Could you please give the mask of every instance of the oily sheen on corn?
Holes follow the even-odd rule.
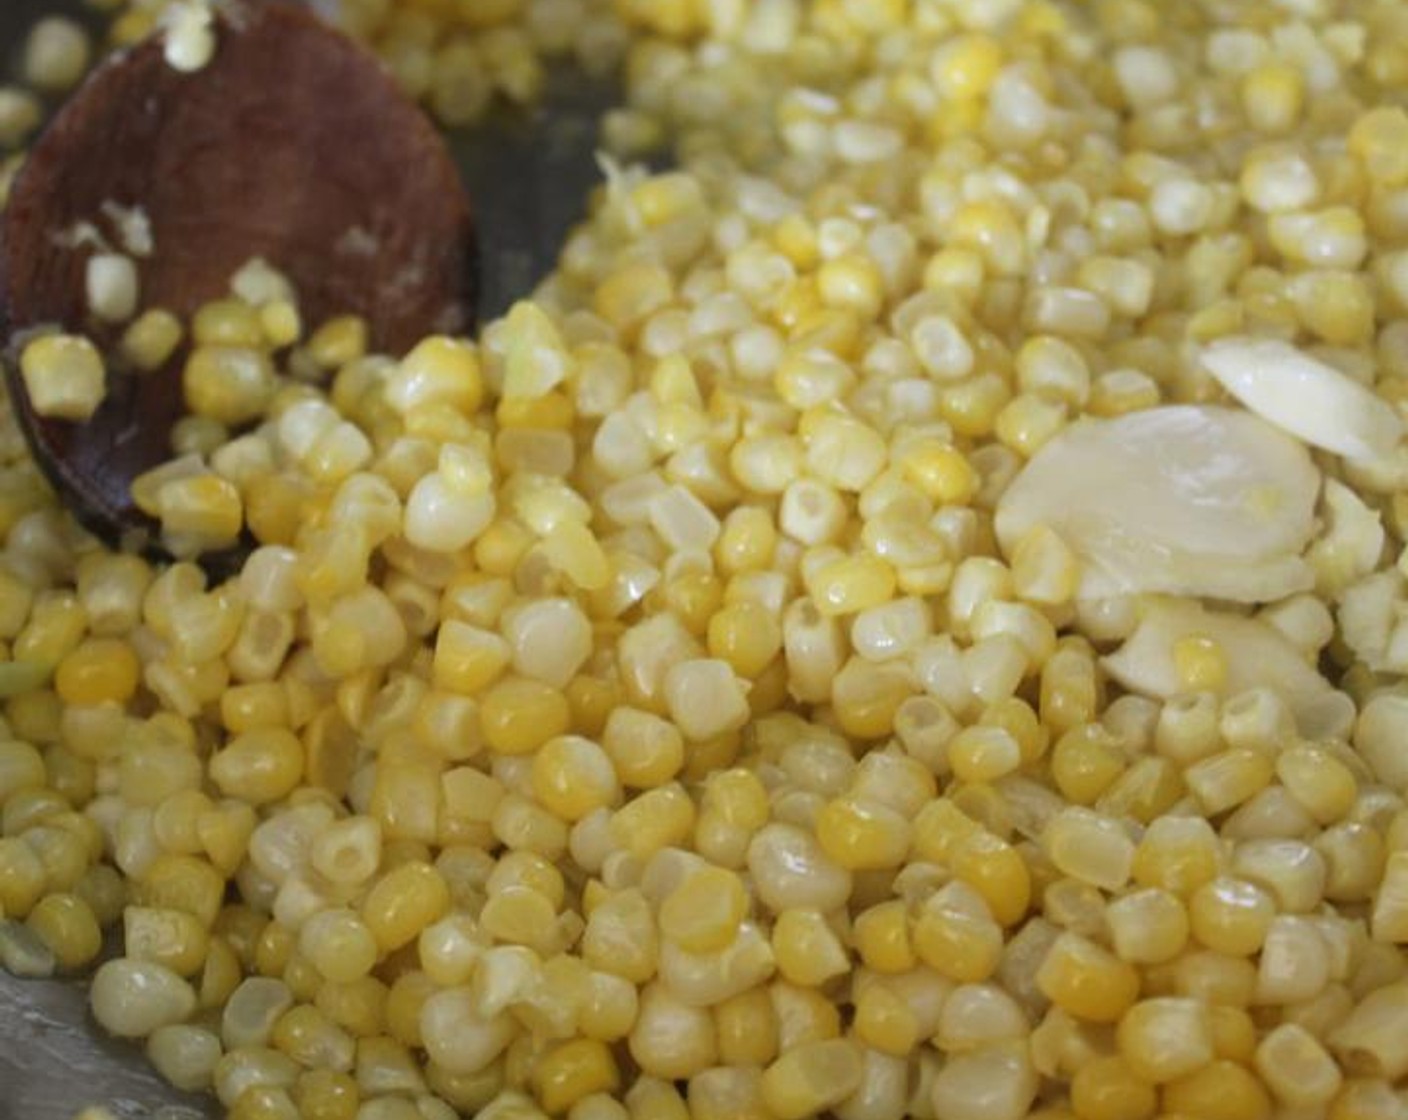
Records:
[[[187,323],[140,298],[141,221],[98,214],[89,307],[121,340],[103,356],[79,335],[31,339],[20,370],[53,416],[82,420],[117,378],[142,376],[190,342],[171,461],[138,481],[135,498],[182,556],[252,537],[257,547],[231,580],[104,550],[57,511],[11,423],[0,430],[0,963],[23,977],[85,970],[115,929],[123,950],[92,976],[93,1014],[181,1089],[212,1091],[237,1120],[542,1120],[1146,1120],[1390,1120],[1408,1109],[1408,787],[1402,415],[1408,360],[1408,19],[1392,0],[1248,4],[925,0],[346,0],[339,16],[447,126],[473,122],[495,98],[532,103],[554,57],[625,74],[627,102],[602,120],[606,180],[547,281],[476,340],[427,338],[405,355],[374,355],[358,319],[306,324],[276,262],[252,262]],[[0,142],[15,153],[39,122],[39,97],[71,87],[93,52],[77,26],[47,19],[24,49],[24,87],[0,88]],[[212,46],[200,4],[106,1],[114,43],[165,27],[173,63],[194,69]],[[678,169],[654,175],[630,162],[670,138]]]

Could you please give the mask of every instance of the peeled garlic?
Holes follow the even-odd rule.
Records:
[[[1230,696],[1258,687],[1271,688],[1288,703],[1301,734],[1310,737],[1346,733],[1355,715],[1351,700],[1331,687],[1299,650],[1271,625],[1259,619],[1208,609],[1188,599],[1169,599],[1149,603],[1135,633],[1115,653],[1103,658],[1104,668],[1115,681],[1132,691],[1166,700],[1188,690],[1176,665],[1175,645],[1185,638],[1204,638],[1217,644],[1224,656],[1228,674],[1222,694]]]
[[[1231,336],[1209,345],[1202,354],[1203,364],[1222,385],[1247,408],[1308,443],[1351,459],[1376,459],[1390,454],[1404,434],[1404,423],[1392,407],[1365,386],[1282,340]]]
[[[1086,420],[1074,424],[1043,447],[1005,492],[996,511],[996,533],[1007,557],[1030,530],[1043,523],[1058,532],[1082,563],[1079,599],[1103,599],[1149,591],[1248,602],[1272,601],[1313,586],[1312,572],[1301,555],[1312,534],[1320,475],[1303,446],[1263,419],[1244,411],[1208,406],[1167,406],[1129,414],[1112,420]]]

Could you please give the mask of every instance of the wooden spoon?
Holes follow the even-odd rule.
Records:
[[[231,275],[254,256],[266,258],[296,285],[306,325],[345,311],[366,317],[376,349],[396,354],[429,332],[468,330],[474,304],[474,240],[468,200],[437,129],[403,96],[374,56],[300,7],[274,2],[244,2],[223,7],[214,57],[204,68],[186,74],[167,65],[159,39],[148,40],[100,65],[41,135],[16,179],[0,228],[0,330],[12,341],[31,328],[54,324],[86,335],[111,352],[121,331],[96,322],[87,310],[85,271],[91,247],[74,247],[71,232],[83,222],[102,226],[105,207],[141,208],[155,237],[152,255],[138,261],[142,307],[163,307],[184,315],[227,293]],[[109,375],[107,396],[91,419],[80,424],[36,415],[19,374],[13,342],[6,367],[12,399],[35,456],[80,520],[111,540],[152,539],[154,526],[133,504],[129,486],[136,476],[171,457],[170,428],[183,413],[182,352],[164,369],[148,376]]]

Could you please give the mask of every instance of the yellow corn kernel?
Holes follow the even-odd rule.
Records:
[[[928,861],[942,864],[947,863],[960,846],[981,832],[983,827],[970,818],[949,798],[942,798],[929,802],[914,819],[914,851]]]
[[[86,901],[74,894],[56,893],[42,898],[29,912],[26,922],[28,929],[39,938],[52,953],[60,968],[70,971],[81,968],[95,960],[102,948],[102,933],[92,909]]]
[[[595,1093],[614,1093],[619,1087],[620,1075],[614,1058],[605,1043],[589,1039],[577,1039],[558,1046],[537,1061],[533,1067],[532,1082],[536,1097],[545,1110],[554,1114],[566,1111],[583,1098]]]
[[[1330,345],[1345,346],[1361,345],[1373,336],[1375,324],[1375,305],[1373,292],[1361,274],[1341,270],[1319,270],[1298,275],[1294,280],[1291,291],[1298,317],[1306,329]]]
[[[1248,747],[1222,751],[1191,766],[1184,773],[1184,779],[1200,807],[1210,816],[1221,813],[1245,802],[1267,787],[1274,776],[1274,762],[1265,751]]]
[[[854,1028],[856,1038],[870,1048],[897,1057],[908,1057],[921,1040],[921,1030],[919,1020],[915,1012],[901,996],[884,985],[872,984],[862,989],[855,997]]]
[[[566,519],[558,522],[543,540],[543,555],[554,568],[562,573],[578,587],[586,591],[600,590],[609,584],[612,574],[611,565],[597,538],[589,529],[578,522]]]
[[[1381,106],[1368,110],[1356,120],[1348,135],[1349,150],[1365,166],[1373,180],[1386,185],[1396,186],[1408,181],[1401,144],[1408,131],[1408,122],[1402,109],[1397,106]]]
[[[491,894],[508,886],[526,886],[546,896],[555,908],[561,906],[565,898],[565,883],[561,872],[543,857],[532,852],[510,852],[502,856],[495,865],[485,885],[485,889]]]
[[[292,1008],[282,1015],[275,1026],[270,1039],[271,1046],[311,1069],[329,1069],[352,1064],[355,1053],[355,1041],[351,1034],[331,1021],[324,1013],[312,1005],[303,1004]]]
[[[143,312],[125,330],[119,345],[119,353],[133,366],[143,373],[157,370],[173,356],[183,337],[183,328],[179,318],[164,309],[154,308]]]
[[[1071,1080],[1071,1106],[1080,1120],[1125,1120],[1136,1117],[1153,1117],[1157,1111],[1158,1097],[1156,1087],[1135,1074],[1121,1056],[1096,1057],[1077,1069]]]
[[[987,94],[1003,65],[1004,53],[1001,43],[995,37],[982,33],[972,33],[951,39],[934,57],[930,66],[930,72],[937,88],[948,98],[959,100],[981,98]]]
[[[301,339],[303,332],[303,324],[297,305],[286,299],[275,299],[264,304],[257,310],[264,343],[277,350],[291,346]]]
[[[209,766],[210,776],[223,793],[257,805],[279,800],[289,794],[298,784],[303,774],[305,760],[302,745],[296,736],[286,728],[270,727],[252,730],[236,737],[211,759]]]
[[[642,996],[639,1016],[628,1042],[630,1052],[639,1067],[649,1076],[673,1080],[692,1076],[715,1064],[717,1051],[712,1019],[705,1009],[692,1007],[679,1001],[662,984],[656,983],[647,987]]]
[[[1016,771],[1022,763],[1021,749],[1016,739],[1003,728],[987,726],[974,726],[962,730],[949,741],[947,748],[948,763],[958,781],[969,783],[983,783],[992,782]]]
[[[1174,667],[1182,689],[1191,692],[1203,691],[1220,692],[1225,688],[1228,677],[1228,664],[1225,652],[1215,640],[1201,635],[1190,635],[1179,639],[1174,643],[1172,651]]]
[[[331,318],[316,329],[306,344],[306,350],[310,358],[319,366],[327,370],[337,369],[366,355],[369,342],[369,330],[367,322],[358,316],[349,316]]]
[[[824,617],[856,613],[888,602],[895,595],[896,581],[894,569],[881,558],[862,554],[837,560],[823,567],[807,580],[809,594]]]
[[[181,976],[190,978],[203,968],[208,952],[209,934],[204,925],[190,913],[176,910],[128,906],[123,914],[124,952],[129,958],[153,961],[166,967]]]
[[[433,666],[435,686],[472,694],[492,684],[509,665],[513,654],[509,645],[500,635],[451,619],[440,626],[436,642]]]
[[[1207,821],[1196,817],[1172,817],[1153,822],[1137,846],[1132,870],[1135,881],[1144,886],[1159,887],[1180,895],[1186,895],[1217,876],[1221,866],[1221,854],[1218,838]]]
[[[276,1085],[255,1083],[242,1090],[231,1102],[228,1109],[228,1116],[233,1120],[296,1120],[298,1113],[289,1090]]]
[[[1266,62],[1255,67],[1243,77],[1240,92],[1243,109],[1252,127],[1262,132],[1273,134],[1283,133],[1294,127],[1302,112],[1305,97],[1304,82],[1300,69],[1290,62]]]
[[[510,849],[530,851],[554,859],[560,857],[568,846],[568,824],[528,798],[510,793],[501,799],[495,810],[491,828],[493,835]]]
[[[370,975],[359,980],[342,984],[329,983],[318,989],[315,1006],[334,1023],[358,1038],[373,1037],[383,1032],[385,1025],[385,1006],[388,990],[383,982]]]
[[[220,911],[225,896],[225,880],[208,862],[193,856],[164,854],[152,861],[133,888],[133,903],[158,909],[175,909],[191,914],[207,928],[212,925]]]
[[[1327,1114],[1330,1120],[1380,1120],[1384,1117],[1391,1117],[1399,1107],[1400,1101],[1391,1083],[1380,1078],[1349,1080],[1333,1101]]]
[[[1114,949],[1120,958],[1132,963],[1157,964],[1172,960],[1185,949],[1190,933],[1190,923],[1186,909],[1180,899],[1170,892],[1155,888],[1124,895],[1111,903],[1106,914]]]
[[[169,539],[190,538],[199,543],[199,547],[214,547],[235,541],[244,522],[244,508],[238,491],[229,481],[212,474],[177,479],[163,483],[155,494],[155,513]]]
[[[1303,1027],[1293,1023],[1283,1023],[1264,1037],[1257,1049],[1255,1063],[1262,1080],[1284,1106],[1291,1109],[1323,1107],[1338,1093],[1343,1082],[1343,1072],[1318,1039]]]
[[[1197,1072],[1214,1060],[1213,1039],[1210,1008],[1200,1000],[1171,997],[1160,997],[1141,1001],[1130,1008],[1119,1022],[1116,1037],[1119,1052],[1134,1073],[1144,1080],[1158,1084],[1170,1082]]]
[[[658,962],[659,948],[656,924],[648,903],[638,889],[627,889],[606,896],[590,913],[582,940],[582,957],[594,968],[620,976],[631,982],[642,983],[654,975]]]
[[[182,373],[185,402],[191,413],[234,428],[258,419],[270,407],[276,386],[274,369],[267,355],[255,347],[261,340],[257,338],[253,345],[215,344],[198,346],[187,360]]]
[[[414,940],[424,928],[444,915],[450,904],[449,890],[443,877],[435,868],[423,862],[413,860],[396,867],[376,882],[361,905],[361,916],[383,951],[392,951]]]
[[[1243,1008],[1224,1005],[1217,1005],[1210,1009],[1212,1036],[1216,1057],[1229,1059],[1244,1064],[1250,1064],[1258,1042],[1258,1031],[1249,1013]]]
[[[748,901],[746,892],[738,875],[725,869],[705,866],[689,874],[661,903],[659,914],[660,929],[665,938],[690,953],[708,953],[723,949],[733,941],[747,912]]]
[[[568,701],[561,691],[535,680],[519,677],[505,677],[484,692],[479,708],[480,725],[487,745],[498,754],[519,755],[531,753],[553,738],[565,734],[571,726],[572,717]]]
[[[1108,891],[1116,891],[1123,887],[1130,877],[1136,846],[1119,821],[1082,808],[1070,807],[1059,811],[1049,822],[1041,837],[1042,847],[1057,868],[1066,875]]]
[[[714,547],[715,560],[721,573],[732,575],[740,573],[766,570],[771,564],[776,552],[778,537],[777,527],[772,517],[763,509],[745,506],[734,509],[725,519],[720,536]]]
[[[577,1026],[584,1037],[610,1042],[620,1041],[628,1035],[638,1013],[638,995],[634,985],[622,977],[599,970],[593,970],[588,973],[583,997],[577,1011]]]
[[[814,827],[818,841],[827,855],[841,866],[851,870],[875,870],[899,867],[909,852],[911,833],[909,821],[897,811],[881,803],[852,797],[843,797],[828,802],[818,812]]]
[[[723,597],[723,587],[712,573],[689,573],[664,584],[658,591],[663,603],[684,625],[691,634],[703,635],[719,611]]]
[[[1272,1115],[1272,1101],[1262,1083],[1242,1065],[1236,1062],[1220,1059],[1190,1075],[1164,1086],[1162,1100],[1166,1112],[1217,1120],[1265,1120]]]
[[[854,656],[831,681],[832,701],[837,723],[845,733],[859,739],[880,739],[892,733],[899,709],[914,693],[912,678],[904,668],[895,664],[875,664]]]
[[[977,471],[961,451],[949,444],[928,439],[916,442],[906,451],[901,462],[905,476],[932,500],[943,505],[967,505],[977,493],[981,481]]]
[[[619,796],[619,786],[610,757],[598,744],[581,736],[565,735],[548,740],[537,752],[532,763],[531,778],[534,797],[540,804],[562,819],[575,822],[594,811],[611,805]]]
[[[1002,928],[989,918],[955,908],[930,904],[914,924],[912,934],[914,949],[919,958],[941,975],[960,983],[979,983],[992,976],[1000,963],[1003,945]]]
[[[43,863],[31,847],[21,839],[13,837],[0,837],[0,904],[8,917],[18,919],[26,916],[43,895],[47,876]]]
[[[1012,575],[1014,591],[1021,600],[1052,606],[1068,603],[1075,597],[1079,581],[1078,561],[1071,549],[1055,531],[1040,524],[1024,535],[1018,543],[1012,555]]]
[[[1323,749],[1308,745],[1294,745],[1277,755],[1275,766],[1277,777],[1296,800],[1307,809],[1320,825],[1330,825],[1349,814],[1358,797],[1358,783],[1348,766]]]
[[[619,330],[630,330],[674,298],[674,280],[668,270],[656,264],[645,262],[633,262],[618,267],[596,285],[594,297],[595,311]]]
[[[86,421],[96,412],[106,393],[105,380],[106,374],[102,358],[93,344],[82,336],[53,334],[34,339],[25,346],[20,358],[21,375],[33,410],[41,417],[79,422]]]
[[[1031,902],[1031,875],[1026,863],[1015,848],[985,830],[977,832],[957,844],[948,862],[956,877],[973,887],[981,894],[998,923],[1006,927],[1016,925],[1026,914]]]
[[[680,845],[690,835],[695,819],[695,808],[688,795],[678,783],[673,782],[641,794],[613,813],[609,827],[613,839],[638,858],[645,859],[662,848]]]
[[[778,1027],[773,1005],[765,988],[757,987],[728,999],[712,1008],[719,1058],[721,1064],[764,1066],[774,1060],[778,1053]]]
[[[1084,724],[1071,729],[1058,740],[1051,754],[1051,775],[1056,787],[1067,800],[1078,805],[1092,805],[1127,768],[1126,758],[1113,737],[1100,724]]]
[[[303,522],[303,511],[306,494],[306,483],[298,479],[281,475],[261,479],[259,485],[250,488],[247,498],[246,517],[250,531],[258,542],[268,545],[292,545]]]
[[[621,705],[610,713],[602,730],[602,745],[610,757],[622,784],[633,788],[648,789],[664,785],[677,775],[685,762],[684,737],[675,725],[657,715]]]
[[[83,706],[112,702],[124,703],[134,695],[139,681],[140,665],[129,643],[115,638],[91,638],[78,646],[60,662],[55,674],[55,689],[64,703]]]
[[[915,966],[917,959],[912,942],[907,908],[903,900],[891,900],[870,907],[857,915],[852,929],[855,947],[864,965],[876,972],[890,974],[907,972]]]
[[[305,921],[299,932],[298,949],[323,980],[336,984],[348,984],[366,976],[377,962],[379,946],[368,925],[354,911],[338,908],[318,911]]]
[[[1075,1017],[1089,1021],[1109,1023],[1118,1021],[1137,999],[1140,985],[1139,973],[1131,966],[1090,940],[1073,933],[1063,933],[1052,946],[1037,972],[1036,981],[1039,988],[1054,1004]]]
[[[464,415],[473,415],[482,404],[484,392],[482,373],[476,352],[469,343],[443,336],[432,336],[421,341],[403,358],[387,381],[385,395],[389,405],[404,415],[415,409],[431,405],[447,405]]]
[[[535,429],[547,431],[565,431],[570,429],[575,419],[575,407],[570,397],[559,391],[555,391],[536,398],[502,398],[494,416],[502,430]]]
[[[712,615],[707,624],[707,640],[710,656],[727,662],[738,676],[750,679],[757,677],[780,653],[783,640],[782,629],[776,616],[760,604],[745,601],[730,604]]]
[[[879,270],[871,260],[858,254],[840,256],[824,262],[816,273],[818,294],[826,306],[840,310],[852,312],[864,320],[872,319],[879,313],[884,301],[883,282]]]
[[[864,1067],[860,1049],[848,1040],[833,1039],[806,1043],[787,1050],[763,1072],[762,1098],[770,1112],[781,1120],[797,1120],[823,1112],[849,1097],[861,1084]]]
[[[839,938],[819,911],[803,909],[785,909],[777,916],[772,933],[772,946],[779,973],[789,982],[804,987],[820,987],[828,981],[849,971],[848,955]]]
[[[262,337],[256,309],[242,299],[229,298],[209,301],[198,308],[192,320],[192,338],[198,346],[212,346],[216,345],[254,347],[260,344]]]
[[[289,708],[287,691],[281,683],[270,681],[231,686],[220,698],[221,721],[227,730],[235,734],[254,728],[286,725],[289,721]]]

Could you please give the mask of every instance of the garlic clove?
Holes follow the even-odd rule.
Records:
[[[1272,601],[1313,586],[1312,572],[1301,555],[1312,535],[1321,475],[1302,445],[1253,413],[1220,407],[1179,405],[1155,408],[1108,420],[1085,420],[1072,425],[1041,449],[1006,490],[997,507],[995,525],[1000,544],[1008,557],[1027,531],[1042,523],[1059,533],[1081,562],[1080,599],[1095,599],[1154,592],[1252,602]]]
[[[1237,336],[1211,343],[1202,353],[1203,364],[1222,385],[1247,408],[1310,445],[1356,460],[1381,458],[1390,454],[1404,435],[1404,422],[1391,405],[1345,374],[1285,341]]]

